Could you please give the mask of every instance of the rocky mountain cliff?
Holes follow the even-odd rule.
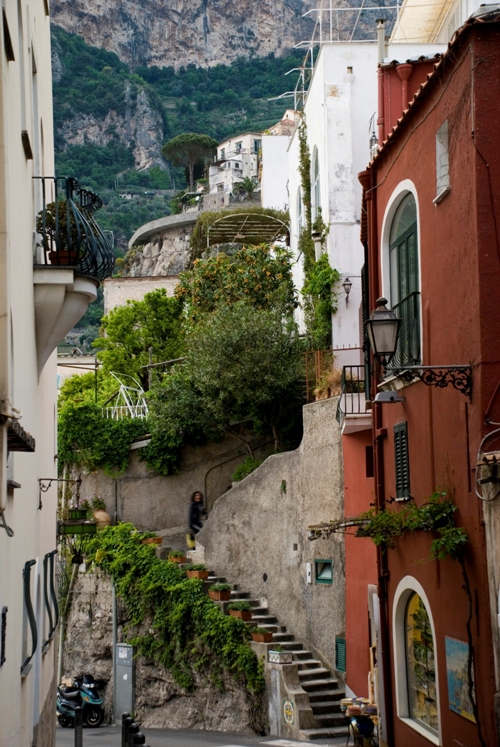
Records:
[[[181,67],[193,63],[198,66],[209,67],[219,64],[227,64],[242,56],[263,56],[273,53],[279,55],[310,34],[312,22],[301,15],[314,4],[309,0],[207,0],[144,0],[140,4],[133,0],[52,0],[52,22],[69,32],[78,34],[89,44],[115,52],[121,59],[132,66],[149,65]]]

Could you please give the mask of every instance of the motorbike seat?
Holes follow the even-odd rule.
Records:
[[[60,686],[59,691],[64,698],[70,700],[78,699],[80,697],[80,693],[79,689],[71,688],[61,688]]]

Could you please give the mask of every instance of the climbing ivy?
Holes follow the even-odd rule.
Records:
[[[438,535],[431,543],[429,560],[450,558],[456,560],[461,559],[468,541],[467,533],[464,528],[456,526],[454,517],[457,507],[453,502],[445,498],[445,492],[436,492],[431,495],[428,502],[420,506],[412,502],[404,505],[402,509],[398,511],[387,509],[380,510],[372,509],[351,520],[357,527],[356,537],[369,537],[377,545],[387,548],[394,548],[397,542],[406,532],[425,531],[433,532]]]
[[[302,290],[305,318],[310,337],[310,341],[314,349],[324,349],[332,346],[332,330],[331,315],[337,311],[337,295],[332,291],[332,287],[337,283],[340,277],[338,271],[330,266],[327,254],[322,254],[320,258],[314,263],[306,277]]]
[[[152,533],[139,533],[131,523],[101,529],[87,544],[87,559],[110,576],[130,618],[127,628],[128,641],[137,648],[138,653],[169,670],[177,684],[188,690],[195,686],[195,674],[200,671],[222,687],[224,672],[228,672],[252,694],[259,694],[264,688],[263,666],[248,645],[250,635],[247,626],[239,619],[224,615],[219,608],[204,592],[203,582],[198,579],[187,579],[185,573],[177,564],[156,558],[152,545],[141,542]],[[144,632],[137,633],[139,625]]]
[[[332,330],[331,315],[337,311],[336,295],[332,293],[332,287],[340,278],[338,271],[330,267],[327,253],[322,254],[316,262],[313,232],[320,235],[323,243],[328,231],[328,226],[324,223],[319,206],[315,220],[312,223],[311,174],[311,160],[307,137],[307,128],[304,115],[298,129],[299,151],[299,171],[301,183],[301,191],[305,220],[298,240],[298,252],[302,255],[305,279],[302,291],[306,325],[310,346],[315,349],[323,349],[332,346]]]

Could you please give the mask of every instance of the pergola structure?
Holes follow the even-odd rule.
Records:
[[[207,247],[220,244],[239,243],[247,243],[251,244],[270,243],[281,240],[289,244],[289,228],[284,222],[275,217],[261,213],[253,212],[235,212],[218,219],[207,228]]]

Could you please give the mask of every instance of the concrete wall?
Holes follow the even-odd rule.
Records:
[[[335,662],[335,637],[344,635],[344,541],[341,535],[313,542],[307,540],[308,525],[341,517],[343,512],[343,478],[340,429],[335,418],[337,398],[333,398],[304,406],[304,438],[298,450],[269,457],[260,467],[238,485],[217,500],[206,524],[198,538],[198,546],[203,546],[207,565],[231,582],[239,584],[265,603],[288,629],[332,667]],[[308,583],[306,579],[306,563],[313,563],[315,558],[333,560],[333,585]]]
[[[103,283],[104,293],[104,314],[108,314],[113,308],[127,304],[127,300],[131,300],[142,301],[145,295],[159,288],[165,288],[168,296],[173,296],[175,288],[178,282],[178,275],[170,275],[172,276],[148,277],[123,277],[109,278]]]
[[[234,439],[228,438],[221,442],[208,444],[198,448],[186,447],[183,451],[181,472],[175,475],[163,476],[148,468],[145,461],[141,461],[139,450],[132,451],[129,468],[124,474],[116,478],[105,475],[102,470],[82,475],[81,497],[91,497],[96,493],[105,501],[107,509],[113,520],[132,522],[138,529],[158,531],[170,541],[174,547],[184,547],[190,498],[195,489],[204,492],[206,504],[209,510],[217,498],[231,486],[231,476],[235,469],[248,456],[244,446]],[[263,438],[255,441],[254,450],[257,458],[265,458],[272,448],[272,443]]]

